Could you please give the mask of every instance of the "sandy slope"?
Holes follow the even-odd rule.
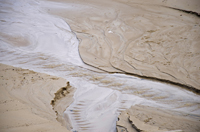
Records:
[[[199,45],[200,41],[200,19],[196,16],[172,8],[182,9],[191,11],[199,12],[200,2],[196,0],[189,1],[185,0],[181,2],[170,0],[155,0],[150,2],[146,0],[139,1],[137,0],[114,0],[116,1],[104,0],[99,1],[95,0],[87,0],[83,1],[79,0],[75,1],[69,0],[65,1],[61,0],[59,2],[64,4],[54,4],[58,6],[53,8],[48,7],[48,12],[63,18],[76,33],[81,42],[79,48],[80,55],[84,62],[88,64],[109,72],[123,72],[130,73],[142,76],[151,77],[166,80],[185,85],[194,87],[198,89],[200,88],[200,55],[199,53],[200,49]]]
[[[30,132],[34,132],[38,131],[39,132],[44,131],[53,132],[57,131],[62,132],[66,132],[68,131],[66,127],[70,128],[70,122],[63,121],[61,117],[63,113],[66,108],[73,100],[73,94],[74,90],[71,86],[67,86],[65,79],[55,77],[44,74],[34,72],[29,70],[25,70],[20,68],[16,68],[11,66],[0,64],[0,124],[0,131],[3,132],[26,132],[24,131]],[[60,94],[53,95],[61,88],[66,88],[67,92],[63,93],[61,98]],[[54,111],[50,102],[55,99],[54,104]],[[55,110],[59,114],[56,116]],[[64,126],[61,126],[61,121]],[[68,96],[62,96],[66,94]]]

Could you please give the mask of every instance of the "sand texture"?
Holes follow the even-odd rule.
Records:
[[[0,132],[39,132],[43,131],[54,132],[56,131],[61,132],[68,132],[68,129],[71,129],[70,121],[69,121],[65,114],[65,122],[63,119],[63,112],[69,105],[73,100],[74,88],[66,84],[68,82],[64,79],[44,74],[34,72],[29,70],[25,70],[20,68],[16,68],[11,66],[0,64],[0,90],[1,88],[0,97]],[[54,102],[52,108],[52,102]]]
[[[200,131],[200,100],[199,96],[200,88],[200,0],[168,0],[20,0],[16,1],[10,0],[0,0],[0,64],[0,106],[0,132],[39,132],[43,131],[52,132],[66,132],[70,131],[77,132],[124,132],[140,132],[138,131],[154,132],[173,131],[196,132]],[[11,67],[17,66],[22,68]]]
[[[194,12],[199,12],[200,6],[200,2],[195,0],[188,2],[184,1],[180,4],[178,2],[168,1],[163,1],[156,0],[153,2],[149,2],[144,0],[139,2],[135,0],[131,1],[120,0],[112,1],[103,0],[99,1],[93,1],[89,0],[83,1],[72,1],[68,0],[67,2],[68,8],[63,8],[59,7],[48,10],[49,13],[62,17],[70,26],[80,40],[79,51],[82,59],[85,63],[93,66],[108,72],[124,72],[146,77],[161,79],[193,87],[197,89],[200,89],[200,28],[200,19],[194,14],[184,12],[178,9],[182,9],[190,11],[192,7]]]
[[[168,131],[173,132],[199,132],[200,128],[199,123],[200,125],[200,122],[199,117],[195,117],[190,115],[186,115],[182,113],[180,113],[172,112],[157,108],[150,107],[146,106],[136,105],[137,106],[133,106],[125,111],[122,112],[118,118],[117,124],[117,128],[118,132],[124,131],[125,132],[136,132],[140,131],[145,132],[164,132]]]

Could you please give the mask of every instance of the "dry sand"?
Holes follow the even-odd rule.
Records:
[[[195,15],[181,11],[182,10],[191,11],[199,13],[200,6],[200,2],[197,0],[188,1],[184,0],[180,2],[172,0],[155,0],[150,2],[147,0],[138,1],[140,0],[100,0],[102,1],[94,0],[75,0],[77,1],[69,0],[66,1],[60,0],[59,3],[67,3],[68,7],[64,8],[59,7],[57,8],[49,8],[48,12],[63,18],[70,26],[80,40],[79,50],[81,57],[85,63],[109,72],[124,72],[147,77],[165,80],[181,84],[200,89],[200,44],[200,19]]]
[[[60,132],[68,132],[68,129],[70,129],[70,121],[67,121],[63,120],[63,113],[66,108],[73,101],[73,97],[74,89],[66,84],[68,82],[64,79],[60,78],[40,73],[38,73],[28,70],[14,67],[2,64],[0,64],[0,125],[0,132],[39,132],[44,131],[53,132],[57,131]],[[54,106],[51,105],[52,100],[54,100]],[[65,118],[67,120],[66,115]]]

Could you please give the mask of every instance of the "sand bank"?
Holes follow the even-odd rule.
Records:
[[[64,111],[69,105],[73,100],[74,88],[66,84],[68,82],[64,79],[60,78],[40,73],[38,73],[28,70],[14,67],[2,64],[0,64],[0,90],[1,88],[0,97],[0,132],[20,132],[24,131],[33,132],[39,131],[38,132],[44,131],[53,132],[57,131],[62,132],[68,132],[71,127],[70,121],[65,121],[69,119],[65,114],[65,120],[64,120],[62,115]]]
[[[113,1],[107,0],[96,1],[90,0],[81,1],[81,0],[74,1],[70,0],[64,1],[60,0],[53,8],[49,7],[44,7],[52,14],[63,18],[70,26],[80,40],[79,51],[84,62],[107,72],[115,72],[130,73],[136,75],[170,81],[199,89],[200,87],[200,56],[199,52],[200,48],[199,46],[200,40],[200,19],[195,15],[178,10],[179,9],[191,10],[193,7],[193,11],[199,12],[200,3],[196,0],[180,2],[169,0],[164,1],[156,0],[149,2],[144,0],[140,1],[135,0],[131,1],[127,0],[117,0]]]
[[[117,123],[117,128],[118,132],[124,131],[127,132],[136,132],[140,131],[145,132],[169,132],[167,131],[174,132],[199,132],[200,128],[199,123],[200,125],[200,122],[199,117],[195,117],[191,115],[186,115],[183,113],[174,112],[167,110],[167,111],[162,109],[145,106],[137,105],[136,106],[132,106],[131,108],[126,110],[121,113],[118,119],[119,120]]]

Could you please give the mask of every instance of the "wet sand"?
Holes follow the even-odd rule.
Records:
[[[60,76],[81,77],[73,84],[79,87],[74,103],[73,99],[75,89],[64,79],[9,66],[0,64],[0,78],[1,91],[0,101],[2,106],[0,110],[0,131],[68,131],[73,128],[67,115],[71,112],[74,118],[73,122],[77,130],[87,131],[101,129],[108,132],[116,118],[116,114],[122,112],[117,123],[116,128],[120,131],[131,129],[130,131],[183,131],[199,131],[199,116],[198,111],[200,107],[197,99],[189,97],[194,95],[183,91],[166,86],[143,82],[144,86],[128,77],[126,77],[137,85],[126,86],[124,82],[119,82],[120,78],[113,79],[102,75],[96,75],[95,72],[87,72],[66,64],[65,59],[74,64],[98,72],[123,73],[168,81],[183,85],[197,89],[200,89],[200,49],[199,45],[200,41],[200,20],[198,16],[200,5],[198,0],[186,1],[179,2],[170,0],[153,0],[151,3],[146,0],[113,0],[84,0],[66,0],[50,0],[46,3],[44,2],[28,3],[32,8],[37,7],[40,17],[35,17],[34,10],[30,10],[30,15],[24,16],[26,8],[17,16],[12,20],[5,16],[14,14],[7,12],[1,12],[5,18],[1,18],[2,27],[1,28],[2,56],[15,61],[14,65],[28,63],[36,67],[42,65],[40,71],[49,72],[45,69],[51,70],[64,71]],[[125,110],[129,105],[147,101],[163,102],[163,104],[172,104],[172,108],[181,111],[181,108],[189,113],[194,113],[198,115],[190,115],[182,113],[172,112],[167,109],[160,109],[144,106],[133,106],[129,109]],[[86,78],[99,85],[87,85],[87,81],[89,82]],[[33,15],[37,23],[30,22],[31,15]],[[83,61],[92,67],[87,66],[80,61],[79,52]],[[80,42],[78,53],[77,44],[76,35]],[[62,60],[60,64],[55,61],[59,61],[52,57],[57,57]],[[25,18],[26,23],[20,22],[20,17]],[[10,25],[9,31],[5,26],[10,23],[16,23]],[[181,93],[177,96],[174,95],[173,90]],[[166,89],[166,95],[162,94],[165,87]],[[29,58],[29,52],[35,57]],[[73,102],[68,112],[66,109]],[[106,123],[101,121],[107,120],[110,124]],[[67,69],[71,73],[64,73]],[[44,20],[53,20],[48,23]],[[92,88],[86,91],[87,86]],[[30,26],[30,32],[26,28]],[[21,51],[27,51],[23,55]],[[9,46],[14,47],[11,51]],[[131,95],[137,96],[132,99]],[[188,97],[181,97],[184,95],[188,95]],[[4,52],[4,48],[9,51]],[[173,92],[168,92],[168,88]],[[66,110],[67,114],[62,114]],[[60,47],[56,46],[59,42]],[[54,16],[48,16],[48,13]],[[83,81],[79,84],[77,81]],[[146,85],[152,85],[147,88]],[[40,6],[32,6],[35,4]],[[18,34],[18,30],[22,31]],[[7,34],[10,30],[11,34]],[[127,89],[128,94],[125,94]]]
[[[49,13],[63,18],[70,26],[80,40],[79,50],[82,60],[87,64],[108,72],[128,73],[130,74],[167,81],[184,85],[198,89],[200,89],[200,68],[199,70],[200,62],[199,46],[200,40],[200,19],[195,14],[187,13],[181,10],[191,11],[191,9],[198,14],[200,7],[200,2],[195,0],[189,2],[185,1],[182,2],[164,1],[155,0],[154,2],[142,1],[131,1],[119,0],[111,1],[107,0],[95,1],[90,0],[82,1],[63,1],[61,0],[59,4],[55,3],[55,8],[47,7]],[[67,5],[66,9],[63,5]]]

